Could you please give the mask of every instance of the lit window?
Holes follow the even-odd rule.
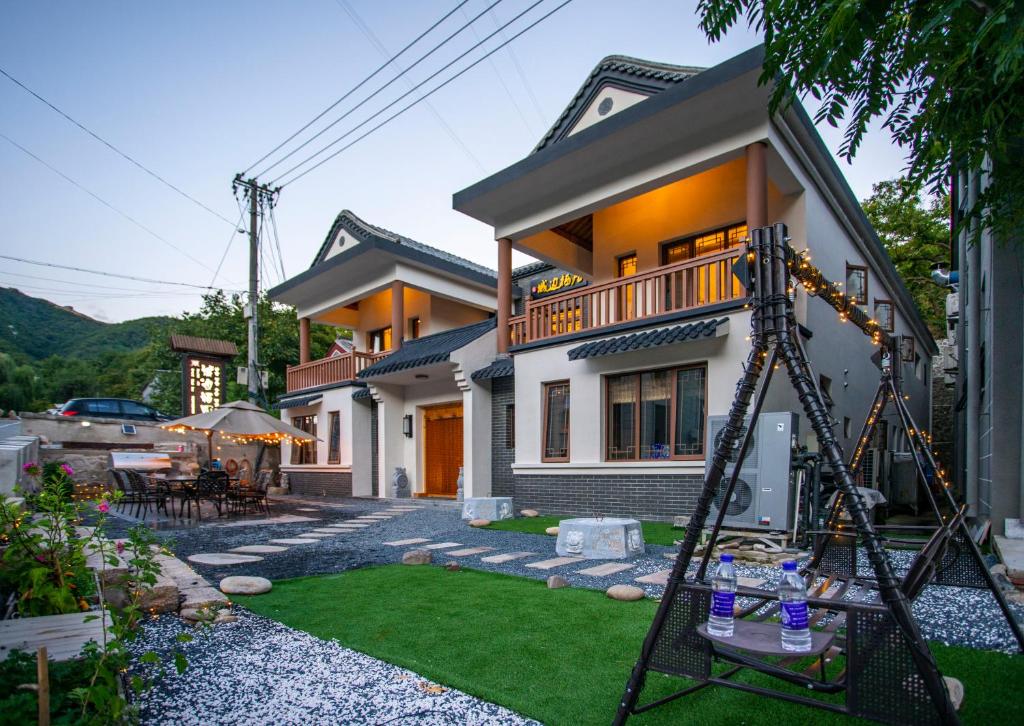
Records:
[[[634,253],[618,258],[618,277],[626,277],[634,275],[637,273],[637,255]]]
[[[390,326],[372,331],[367,334],[367,346],[368,352],[375,353],[385,352],[391,349],[392,343],[392,330]]]
[[[410,318],[408,322],[409,334],[410,339],[416,339],[420,337],[420,327],[421,323],[419,315],[414,317]]]
[[[314,437],[313,442],[302,444],[295,442],[291,443],[291,464],[317,464],[317,443]],[[293,425],[297,428],[315,437],[317,432],[317,416],[313,415],[299,416],[293,418]]]
[[[863,306],[867,304],[868,285],[867,276],[867,268],[862,266],[848,265],[846,269],[846,293],[848,297],[855,299],[856,304]]]
[[[570,390],[568,382],[544,383],[544,406],[543,461],[569,461],[569,430]]]

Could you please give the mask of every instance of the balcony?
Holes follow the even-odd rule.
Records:
[[[378,353],[368,353],[353,351],[347,353],[288,367],[286,373],[286,387],[288,393],[353,380],[359,372],[388,355],[390,351]]]
[[[740,299],[745,296],[744,288],[732,274],[732,265],[746,249],[742,245],[715,253],[656,268],[647,272],[573,290],[559,295],[527,301],[524,314],[509,318],[510,343],[514,346],[578,332],[603,328],[618,324]]]

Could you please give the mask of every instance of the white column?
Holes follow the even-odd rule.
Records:
[[[456,382],[463,396],[463,453],[464,497],[491,497],[491,395],[487,388],[473,383],[468,374],[457,368],[454,373]]]
[[[396,467],[405,467],[404,458],[404,443],[402,429],[402,417],[404,409],[404,400],[401,390],[390,386],[371,386],[372,394],[378,405],[378,497],[388,498],[394,473]]]

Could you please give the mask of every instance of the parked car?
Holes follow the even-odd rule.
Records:
[[[74,416],[78,415],[105,418],[141,421],[166,422],[174,418],[140,402],[128,399],[106,398],[76,398],[68,401],[59,409],[59,414],[63,416]]]

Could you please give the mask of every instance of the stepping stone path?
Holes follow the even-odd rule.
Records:
[[[312,538],[299,538],[281,538],[268,540],[272,543],[290,545],[310,544],[319,541],[319,540]]]
[[[199,553],[188,556],[188,560],[199,564],[214,565],[228,565],[249,563],[262,561],[263,557],[252,555],[225,553]]]
[[[635,579],[636,582],[646,584],[666,586],[668,582],[668,578],[671,572],[671,569],[665,569]]]
[[[597,577],[605,577],[631,569],[636,566],[632,564],[618,563],[611,562],[603,564],[577,571],[575,574]]]
[[[559,557],[524,565],[529,568],[544,570],[548,570],[572,563],[577,563],[583,560],[583,558],[573,557]]]
[[[268,592],[272,589],[272,585],[271,581],[262,577],[250,576],[232,576],[221,579],[219,587],[222,592],[229,595],[256,595]]]
[[[312,538],[319,539],[332,537],[338,533],[323,533],[314,531],[314,532],[301,533],[296,537],[301,538]]]
[[[232,553],[251,554],[269,554],[287,551],[288,547],[271,545],[247,545],[228,550]]]
[[[306,507],[308,508],[296,508],[296,511],[309,512],[318,512],[319,510],[315,508],[310,508]]]
[[[492,551],[495,549],[491,547],[475,547],[456,550],[450,550],[444,553],[449,556],[458,557],[462,557],[474,555]]]
[[[347,522],[349,523],[331,525],[329,526],[336,527],[343,527],[353,529],[369,527],[370,525],[369,523],[359,522]]]
[[[216,526],[225,527],[236,527],[283,524],[303,522],[313,522],[318,521],[318,518],[298,515],[287,514],[263,519],[247,520],[239,520],[231,522],[220,523]]]
[[[423,549],[431,550],[435,550],[446,549],[454,547],[460,547],[464,546],[460,543],[450,542],[443,542],[428,545],[424,545]]]
[[[335,528],[315,528],[311,531],[314,533],[320,533],[334,535],[338,534],[338,530]]]
[[[419,544],[429,542],[429,539],[421,538],[413,538],[396,541],[382,542],[383,545],[395,547]]]
[[[495,564],[501,564],[534,555],[537,553],[522,551],[524,552],[517,552],[505,553],[483,557],[482,557],[480,561]]]

